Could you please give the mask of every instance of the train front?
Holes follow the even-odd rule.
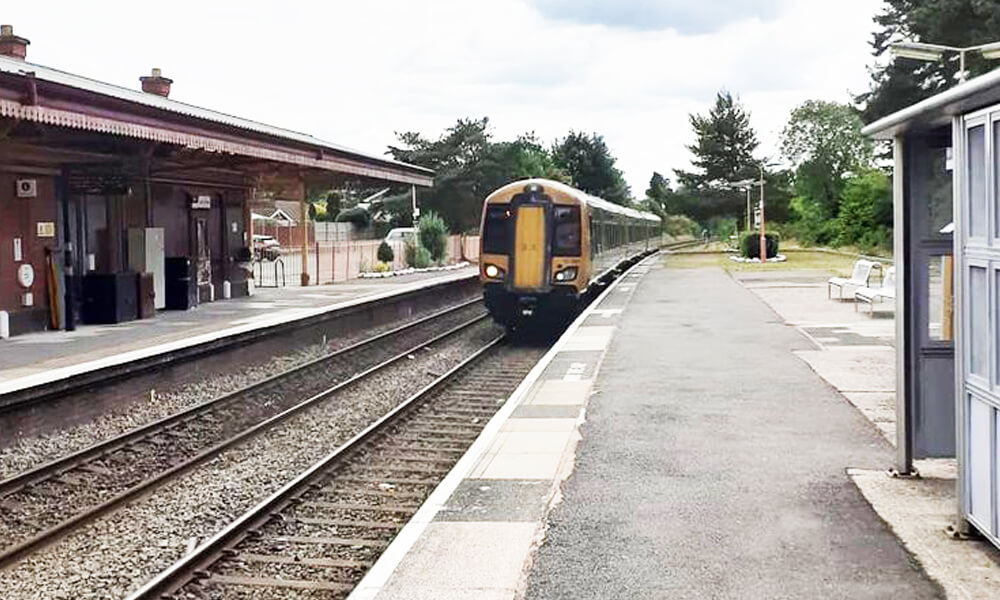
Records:
[[[509,184],[492,193],[485,201],[481,224],[480,273],[487,308],[497,322],[511,329],[532,321],[558,322],[572,315],[576,310],[580,294],[587,286],[589,273],[588,231],[584,225],[587,207],[585,202],[573,189],[554,181],[534,179]]]

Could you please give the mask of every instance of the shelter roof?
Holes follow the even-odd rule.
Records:
[[[430,186],[434,171],[422,167],[359,151],[306,134],[196,106],[143,91],[130,89],[13,58],[0,56],[0,116],[181,145],[216,152],[247,156],[392,181]]]
[[[875,121],[862,130],[864,134],[877,139],[890,139],[904,133],[935,128],[949,124],[952,117],[968,113],[1000,102],[1000,70],[995,70],[988,73],[959,84],[952,88]]]

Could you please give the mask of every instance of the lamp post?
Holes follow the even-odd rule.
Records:
[[[942,59],[944,52],[957,52],[959,57],[959,68],[958,79],[960,83],[966,81],[967,75],[965,67],[966,61],[966,54],[970,52],[979,51],[984,58],[990,60],[1000,59],[1000,42],[996,42],[966,47],[958,47],[917,42],[901,42],[890,45],[890,51],[893,56],[931,62],[936,62]]]
[[[759,240],[760,262],[762,263],[766,263],[766,247],[765,224],[765,183],[763,165],[758,164],[758,167],[760,171],[760,179],[759,183],[760,187],[760,236]]]

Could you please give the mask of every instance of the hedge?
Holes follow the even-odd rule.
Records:
[[[759,242],[760,232],[751,232],[743,236],[741,243],[741,255],[748,258],[760,256]],[[779,247],[779,236],[775,233],[765,233],[766,243],[766,258],[773,258],[777,256]]]

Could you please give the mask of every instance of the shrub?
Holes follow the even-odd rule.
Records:
[[[662,227],[664,233],[673,237],[693,236],[695,237],[700,236],[701,228],[698,224],[688,217],[683,215],[666,215],[663,220]]]
[[[741,253],[743,257],[752,258],[759,258],[760,254],[759,244],[760,232],[751,232],[743,236],[741,243]],[[766,245],[766,258],[772,258],[778,255],[779,244],[779,236],[774,233],[765,233]]]
[[[870,251],[891,246],[892,210],[892,199],[891,182],[886,174],[877,170],[870,170],[851,177],[845,184],[838,215],[840,229],[837,242],[846,245],[855,245],[864,251]]]
[[[374,272],[380,273],[384,273],[391,270],[391,265],[386,262],[376,262],[374,269]]]
[[[369,214],[365,209],[357,207],[344,210],[339,213],[336,218],[336,222],[349,222],[359,227],[367,227],[370,223],[371,219]]]
[[[729,217],[712,217],[707,224],[707,228],[710,234],[714,239],[723,240],[727,240],[737,230],[737,219]],[[696,234],[700,237],[701,231]]]
[[[429,251],[430,259],[436,262],[440,262],[444,258],[448,233],[448,229],[443,219],[433,212],[429,210],[425,215],[420,218],[418,224],[418,238],[421,246]]]
[[[427,248],[417,244],[411,243],[407,243],[404,252],[404,258],[407,265],[412,268],[425,268],[431,265],[431,255]]]
[[[377,250],[377,259],[384,263],[391,263],[394,259],[394,252],[390,245],[387,242],[383,240],[379,246]]]
[[[788,231],[805,245],[829,245],[836,242],[840,234],[840,221],[829,216],[820,204],[807,197],[793,197],[790,202],[790,221],[788,225]]]

